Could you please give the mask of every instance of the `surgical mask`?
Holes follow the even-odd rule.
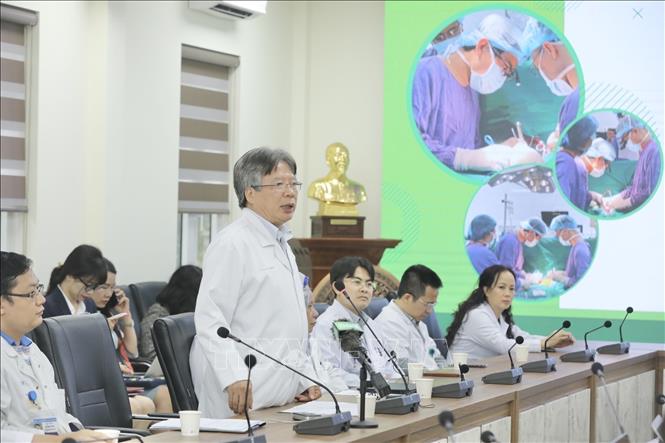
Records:
[[[538,240],[534,240],[532,241],[525,241],[524,245],[530,248],[532,248],[534,247],[538,244]]]
[[[558,237],[560,243],[564,246],[571,246],[570,240],[564,240],[562,236]]]
[[[568,72],[575,68],[574,64],[571,64],[568,66],[552,80],[549,79],[542,70],[541,66],[542,62],[543,53],[544,49],[541,49],[541,54],[540,63],[538,67],[539,72],[541,76],[550,90],[553,95],[560,96],[567,96],[571,94],[575,89],[566,81],[563,78]]]
[[[606,168],[601,168],[597,169],[593,169],[589,174],[593,177],[598,178],[604,175],[605,169]]]
[[[629,151],[634,152],[636,153],[640,151],[641,147],[641,144],[639,143],[634,143],[632,140],[628,139],[625,146]]]
[[[498,90],[504,84],[506,77],[496,62],[493,50],[490,47],[490,52],[492,59],[491,65],[485,73],[480,74],[475,73],[461,51],[457,51],[464,63],[469,67],[471,72],[470,79],[470,87],[481,94],[490,94]]]

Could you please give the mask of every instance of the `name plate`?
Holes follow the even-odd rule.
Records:
[[[358,224],[358,220],[354,219],[339,219],[335,218],[337,219],[331,219],[330,222],[331,225],[339,225],[350,226],[354,226]]]
[[[312,237],[364,238],[364,221],[365,217],[347,216],[311,216],[311,225]]]

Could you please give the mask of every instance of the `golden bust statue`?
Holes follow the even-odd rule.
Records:
[[[308,196],[319,201],[319,210],[317,215],[336,216],[358,216],[357,204],[365,201],[367,197],[363,185],[351,180],[346,177],[346,173],[349,163],[349,153],[347,147],[341,143],[333,143],[326,148],[326,162],[330,169],[326,176],[313,182],[308,188]]]

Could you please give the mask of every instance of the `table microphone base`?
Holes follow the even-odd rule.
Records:
[[[350,412],[346,411],[343,412],[321,417],[309,419],[296,424],[292,427],[297,434],[312,435],[335,435],[349,430],[352,417]]]
[[[622,433],[614,439],[609,442],[610,443],[630,443],[630,441],[629,437],[627,433]]]
[[[524,372],[546,373],[556,371],[555,365],[556,361],[554,357],[548,357],[548,358],[531,362],[528,362],[520,366]]]
[[[490,374],[482,377],[482,381],[487,384],[497,384],[510,385],[520,383],[523,373],[523,369],[519,367],[504,371]]]
[[[474,384],[474,380],[465,380],[462,381],[435,386],[432,391],[432,397],[443,398],[461,398],[472,395]]]
[[[620,342],[622,343],[617,343],[609,345],[602,346],[596,349],[597,352],[601,354],[609,354],[616,355],[625,354],[629,353],[630,346],[630,342]]]
[[[264,435],[256,435],[254,436],[248,436],[241,439],[239,439],[223,442],[224,443],[267,443],[266,436]]]
[[[418,410],[420,402],[420,396],[416,392],[411,394],[408,394],[396,396],[392,396],[379,400],[377,400],[375,410],[376,415],[377,414],[404,415]]]
[[[378,423],[374,421],[368,420],[357,420],[352,422],[351,421],[350,427],[353,428],[376,428],[378,427]]]
[[[585,363],[594,361],[595,349],[586,349],[581,351],[570,352],[562,355],[560,359],[564,362],[572,362]]]

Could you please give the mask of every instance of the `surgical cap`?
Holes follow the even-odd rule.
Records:
[[[564,229],[577,229],[577,223],[572,217],[568,215],[563,214],[559,215],[552,220],[550,224],[550,229],[554,231],[558,231]]]
[[[475,241],[480,240],[495,229],[496,225],[496,221],[491,217],[487,215],[482,214],[473,218],[471,222],[468,235],[468,239]]]
[[[464,46],[475,46],[480,39],[487,38],[493,47],[503,51],[507,51],[511,53],[520,60],[523,52],[519,44],[519,32],[515,25],[506,18],[497,14],[491,14],[482,19],[477,28],[461,34],[458,38],[454,49]]]
[[[625,134],[632,129],[637,128],[645,128],[646,126],[644,122],[637,118],[629,115],[624,115],[619,121],[617,129],[617,136],[620,141]]]
[[[521,228],[528,231],[533,231],[540,235],[540,236],[544,236],[547,232],[547,227],[543,221],[538,218],[531,218],[525,221],[520,224]]]
[[[601,157],[611,162],[616,159],[616,154],[615,149],[609,142],[599,136],[598,138],[594,139],[592,143],[590,148],[586,152],[587,157],[597,158]]]
[[[581,152],[585,152],[585,145],[588,140],[594,140],[597,127],[598,126],[594,117],[586,116],[578,121],[569,128],[562,143],[566,148]]]
[[[530,58],[534,50],[538,49],[540,47],[546,42],[560,42],[560,37],[556,34],[548,27],[534,18],[529,18],[525,25],[524,30],[519,40],[519,44],[523,51],[525,60],[526,59]]]

